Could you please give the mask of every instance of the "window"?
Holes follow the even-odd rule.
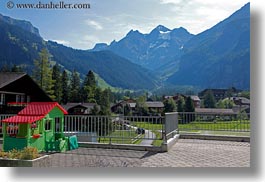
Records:
[[[5,94],[1,94],[0,101],[0,105],[4,105],[5,103]]]
[[[21,101],[22,103],[25,102],[25,95],[21,95]]]
[[[30,101],[30,96],[27,96],[27,103],[31,102]]]
[[[46,120],[45,123],[45,129],[46,131],[51,130],[51,120]]]
[[[16,103],[18,103],[22,100],[20,100],[20,95],[16,95]]]
[[[55,119],[55,132],[60,132],[60,126],[61,118],[57,117]]]

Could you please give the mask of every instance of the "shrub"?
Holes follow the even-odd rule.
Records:
[[[31,160],[39,157],[40,156],[38,152],[38,149],[33,147],[28,147],[24,148],[21,152],[21,154],[20,159],[27,160]]]
[[[33,147],[25,147],[24,149],[19,151],[20,150],[12,149],[12,150],[8,152],[0,151],[0,157],[3,158],[17,159],[28,160],[36,159],[36,158],[40,157],[40,154],[38,153],[38,149]]]
[[[1,150],[0,153],[0,158],[5,158],[9,155],[7,153]]]

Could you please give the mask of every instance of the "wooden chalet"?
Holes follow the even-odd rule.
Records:
[[[1,72],[0,75],[0,114],[16,114],[21,110],[30,102],[51,102],[52,100],[38,85],[30,76],[25,73],[5,72]]]

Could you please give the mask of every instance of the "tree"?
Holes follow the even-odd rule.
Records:
[[[229,109],[233,108],[234,104],[235,105],[233,100],[226,98],[227,99],[220,100],[216,103],[216,107],[219,108]]]
[[[190,112],[185,114],[184,113],[183,119],[184,123],[188,123],[194,121],[195,119],[195,113],[194,115],[195,110],[193,102],[190,96],[186,98],[185,105],[185,112]]]
[[[20,66],[14,65],[13,66],[11,69],[11,72],[23,72],[23,70]]]
[[[94,105],[92,109],[91,110],[91,115],[98,115],[100,111],[100,110],[98,105]]]
[[[177,102],[177,111],[180,112],[184,112],[185,102],[184,98],[181,96],[179,96],[179,98]]]
[[[64,70],[62,74],[62,80],[61,78],[62,82],[62,97],[61,101],[63,104],[67,104],[67,103],[69,99],[69,80],[67,72]]]
[[[188,97],[187,98],[185,102],[185,112],[195,112],[195,108],[192,100],[190,96]]]
[[[109,96],[109,92],[106,88],[106,90],[104,90],[101,94],[99,102],[100,108],[100,114],[103,115],[110,115],[110,107]]]
[[[70,85],[70,94],[69,98],[70,102],[80,102],[81,98],[80,89],[80,78],[78,73],[74,70],[72,73],[72,75]]]
[[[94,96],[95,98],[95,90],[97,86],[96,84],[96,80],[93,72],[90,70],[87,74],[83,84],[82,91],[82,98],[83,102],[94,102],[92,103],[96,102]]]
[[[53,87],[55,99],[54,100],[60,103],[61,103],[62,95],[62,78],[59,65],[57,64],[53,66],[52,71],[52,79],[55,81],[56,85],[55,83]]]
[[[52,78],[52,70],[51,70],[49,58],[50,56],[47,49],[42,49],[40,53],[39,54],[39,59],[35,60],[34,61],[34,67],[35,67],[33,71],[33,78],[38,84],[47,94],[51,99],[55,99],[54,92],[53,88],[54,82]]]
[[[165,107],[164,111],[165,113],[168,112],[172,112],[176,111],[176,104],[173,98],[170,98],[164,101],[164,107]]]
[[[129,104],[126,104],[123,109],[124,114],[123,112],[124,116],[131,116],[132,114],[132,112]]]
[[[148,108],[146,104],[146,97],[144,96],[140,96],[136,101],[136,112],[139,114],[137,115],[144,116],[148,115]]]
[[[238,95],[241,97],[246,97],[244,98],[250,99],[250,91],[243,91]]]
[[[101,97],[102,93],[100,92],[102,92],[100,88],[98,86],[95,90],[94,98],[97,104],[99,104],[101,101]]]
[[[213,92],[210,90],[209,90],[205,93],[204,98],[204,107],[207,108],[213,108],[217,107],[214,105],[216,105],[216,101],[214,97]]]

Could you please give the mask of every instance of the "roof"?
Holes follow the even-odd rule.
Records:
[[[0,75],[0,92],[3,93],[11,94],[15,94],[19,93],[20,94],[24,94],[30,96],[30,100],[33,102],[52,102],[52,100],[45,92],[30,76],[25,73],[9,72],[1,72]]]
[[[33,103],[28,104],[28,106],[19,112],[18,115],[23,116],[21,115],[28,116],[35,116],[44,115],[44,116],[48,114],[54,107],[58,107],[64,114],[67,114],[67,111],[60,106],[57,102],[31,102]]]
[[[0,88],[1,88],[21,78],[27,74],[25,73],[9,72],[1,72],[0,75]]]
[[[195,112],[197,113],[210,114],[236,114],[234,110],[232,109],[227,109],[211,108],[195,108]]]
[[[231,97],[233,98],[229,98],[234,101],[236,105],[250,105],[250,100],[244,97]]]
[[[200,101],[200,98],[198,96],[194,95],[193,95],[191,96],[190,96],[193,101]]]
[[[150,108],[163,108],[164,106],[163,102],[146,102],[147,107]]]
[[[62,108],[57,102],[33,102],[29,104],[28,105],[28,106],[19,112],[18,115],[2,120],[2,122],[11,123],[32,123],[41,119],[45,117],[50,111],[56,107],[60,109],[64,114],[67,114],[67,111]]]
[[[65,110],[69,110],[70,109],[79,106],[77,107],[81,107],[89,109],[93,108],[93,107],[98,104],[95,103],[67,103],[66,105],[62,105],[62,106]]]

